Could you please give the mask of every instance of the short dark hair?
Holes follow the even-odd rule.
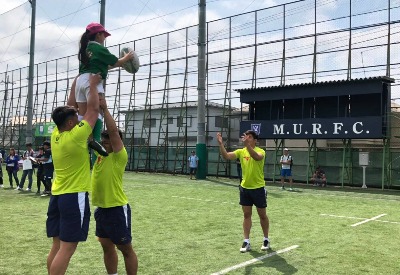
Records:
[[[39,146],[38,150],[39,149],[40,150],[44,150],[44,147],[43,146]]]
[[[52,118],[54,122],[57,126],[58,128],[62,128],[70,117],[73,116],[77,115],[77,111],[75,107],[71,106],[61,106],[56,108],[55,108],[52,113]]]
[[[26,143],[26,147],[32,147],[32,143]]]
[[[255,131],[251,130],[248,130],[243,134],[248,135],[253,135],[251,136],[255,139],[258,139],[258,136]]]
[[[108,140],[110,139],[109,135],[108,130],[104,130],[101,134],[101,137]],[[123,140],[123,136],[122,131],[118,129],[119,137],[120,135],[121,140]]]
[[[51,145],[52,144],[48,141],[44,141],[42,145],[45,146],[45,145],[50,147]]]

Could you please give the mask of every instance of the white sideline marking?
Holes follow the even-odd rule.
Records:
[[[343,218],[354,219],[365,220],[366,218],[353,217],[349,216],[332,215],[330,214],[319,214],[322,216],[326,216],[339,218]]]
[[[270,257],[274,256],[274,255],[283,253],[295,249],[299,247],[299,245],[294,245],[287,248],[273,252],[269,254],[250,260],[234,266],[229,267],[225,269],[215,273],[210,274],[213,275],[218,275],[225,274],[229,272],[246,266]]]
[[[224,204],[230,204],[235,205],[236,203],[231,202],[227,202],[215,201],[207,199],[202,199],[186,197],[178,196],[171,196],[174,198],[184,199],[189,200],[193,200],[205,202],[210,202]]]
[[[379,218],[384,216],[388,214],[382,214],[377,216],[376,216],[372,218],[368,219],[365,220],[352,225],[350,226],[354,227],[365,223],[371,221],[379,219]]]
[[[367,218],[354,217],[344,216],[328,214],[320,214],[321,216],[325,216],[339,218],[355,219],[362,220],[366,220]],[[396,224],[400,224],[400,222],[392,221],[379,220],[375,219],[377,220],[373,220],[371,221],[386,223]]]

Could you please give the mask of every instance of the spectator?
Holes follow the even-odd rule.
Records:
[[[42,162],[43,166],[43,177],[44,181],[45,189],[42,195],[43,196],[51,196],[52,182],[54,170],[54,169],[52,157],[52,152],[50,147],[51,145],[49,141],[44,141],[43,144],[44,151],[42,157],[37,159],[38,161]]]
[[[31,191],[33,179],[32,180],[33,170],[32,162],[30,158],[30,157],[33,158],[34,154],[34,152],[32,148],[32,143],[27,143],[26,146],[27,150],[23,153],[22,157],[23,163],[23,171],[20,183],[17,187],[16,190],[24,191],[23,190],[24,184],[27,174],[28,176],[28,180],[29,182],[26,191]]]
[[[188,157],[188,161],[190,172],[190,179],[192,179],[193,174],[196,180],[196,172],[198,165],[199,158],[196,156],[195,151],[191,151],[191,155]]]
[[[293,181],[292,176],[292,158],[289,154],[289,152],[288,148],[284,148],[283,155],[282,155],[280,160],[281,166],[281,189],[284,190],[285,188],[284,184],[285,180],[285,178],[288,178],[289,180],[289,189],[290,191],[294,190],[292,188]]]
[[[310,181],[313,182],[313,186],[318,186],[321,184],[322,187],[326,187],[327,181],[325,171],[319,166],[318,165],[314,173],[312,179],[311,177]]]
[[[46,185],[44,177],[43,169],[43,165],[42,161],[37,160],[42,158],[44,154],[44,147],[40,145],[38,154],[36,157],[36,161],[37,173],[36,171],[37,179],[37,190],[36,194],[40,194],[41,183],[43,183],[44,189],[45,191],[46,189]]]
[[[10,186],[10,188],[13,188],[13,178],[15,179],[17,187],[19,184],[19,180],[17,174],[19,169],[18,160],[19,162],[19,157],[16,153],[14,148],[10,148],[10,152],[6,159],[6,169],[8,174]]]

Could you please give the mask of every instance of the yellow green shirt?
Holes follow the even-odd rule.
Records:
[[[240,160],[242,171],[242,179],[241,186],[248,189],[256,189],[265,186],[264,173],[265,151],[258,147],[254,147],[254,151],[263,155],[263,160],[257,161],[250,156],[250,154],[246,148],[235,150],[234,152],[236,156]]]
[[[52,194],[57,195],[90,191],[91,190],[90,175],[90,167],[88,151],[87,140],[92,131],[91,127],[87,121],[83,120],[71,130],[60,133],[57,127],[53,130],[51,138],[51,145],[53,162],[56,176],[52,186]]]
[[[128,203],[127,197],[124,193],[122,179],[128,160],[128,155],[126,149],[124,148],[116,153],[111,153],[106,157],[98,156],[93,168],[92,177],[92,204],[102,208],[108,208],[125,205]]]

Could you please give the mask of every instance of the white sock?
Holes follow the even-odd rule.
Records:
[[[248,239],[244,239],[244,242],[249,243],[250,243],[250,240]]]
[[[269,241],[269,238],[268,237],[264,237],[264,241],[265,240]]]
[[[108,274],[111,275],[118,275],[118,273],[114,273],[116,274]]]

